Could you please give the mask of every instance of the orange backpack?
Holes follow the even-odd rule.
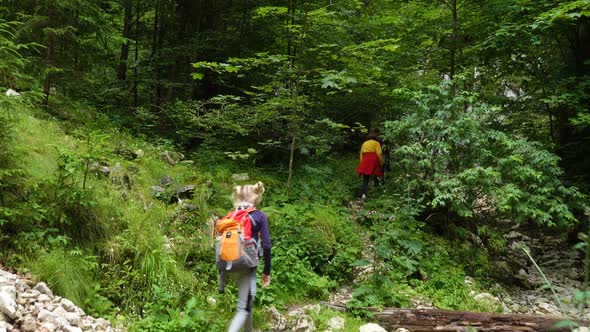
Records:
[[[258,249],[258,244],[252,237],[252,228],[256,224],[254,220],[250,215],[256,208],[249,208],[247,209],[231,211],[228,215],[221,219],[216,223],[215,228],[217,234],[216,253],[216,265],[220,271],[232,271],[243,270],[257,266],[259,262]]]

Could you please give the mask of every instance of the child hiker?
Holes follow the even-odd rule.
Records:
[[[258,243],[260,238],[262,245],[262,251],[264,262],[261,280],[262,287],[266,287],[270,284],[271,256],[271,243],[267,218],[264,212],[256,209],[261,200],[264,189],[262,182],[258,182],[254,185],[235,186],[233,190],[233,198],[235,209],[227,217],[220,220],[216,226],[221,238],[230,238],[235,235],[246,240],[240,246],[244,244],[246,255],[253,245],[253,257],[245,257],[247,262],[242,264],[242,260],[223,261],[223,258],[218,258],[218,267],[220,267],[220,291],[223,291],[225,275],[227,274],[236,282],[238,289],[237,310],[228,328],[228,332],[238,332],[243,328],[245,332],[253,332],[253,306],[257,288]],[[221,229],[223,223],[228,221],[236,223],[240,226],[229,231]],[[219,247],[216,251],[220,252],[224,250]],[[230,247],[230,244],[226,244],[226,248]],[[219,257],[224,257],[222,252]],[[225,245],[221,241],[221,246]]]

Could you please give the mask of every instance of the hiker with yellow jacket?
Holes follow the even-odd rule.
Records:
[[[357,172],[358,176],[362,176],[362,184],[359,192],[359,196],[362,199],[366,199],[370,180],[371,177],[374,177],[375,183],[378,184],[380,178],[383,178],[384,174],[382,168],[384,161],[382,149],[382,145],[379,138],[379,132],[376,130],[371,130],[368,134],[360,150],[360,162],[357,168]]]

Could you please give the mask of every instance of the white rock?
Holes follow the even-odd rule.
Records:
[[[373,323],[369,323],[364,325],[359,328],[359,332],[387,332],[384,328],[377,324]]]
[[[477,302],[482,302],[499,303],[499,302],[498,298],[497,298],[492,295],[488,293],[481,293],[474,296],[473,295],[474,300],[479,301]]]
[[[315,324],[312,318],[307,315],[302,315],[297,318],[297,319],[292,329],[292,331],[301,332],[312,332],[316,331]]]
[[[319,304],[316,304],[312,305],[306,305],[297,309],[293,310],[288,313],[288,315],[292,317],[304,315],[309,312],[310,312],[318,314],[320,312],[321,308]]]
[[[39,291],[32,289],[27,290],[27,291],[19,293],[19,295],[18,296],[24,299],[36,298],[41,294]]]
[[[396,332],[410,332],[408,329],[404,328],[399,328],[394,331]]]
[[[107,331],[110,327],[110,322],[102,318],[98,318],[97,320],[96,318],[96,325],[95,329],[98,331]]]
[[[60,327],[68,326],[70,325],[68,321],[64,318],[45,309],[42,309],[37,317],[40,321],[45,323],[49,323],[55,326]]]
[[[42,294],[37,297],[37,301],[43,303],[49,302],[51,301],[50,297],[45,294]]]
[[[52,292],[49,288],[44,282],[40,282],[33,288],[43,294],[47,295],[49,298],[53,298],[54,296]]]
[[[340,317],[332,317],[327,323],[328,329],[333,331],[337,331],[345,329],[346,321],[344,318]]]
[[[285,329],[286,325],[286,318],[273,306],[270,307],[265,310],[270,313],[271,316],[270,329],[274,331],[281,331]]]
[[[586,327],[578,327],[574,329],[573,328],[572,332],[590,332],[590,328]]]
[[[540,303],[538,306],[539,309],[536,311],[540,314],[542,314],[554,316],[561,316],[561,312],[559,310],[555,305],[547,303]]]
[[[237,181],[248,181],[250,178],[248,173],[237,173],[232,175],[232,180]]]
[[[12,97],[16,96],[20,96],[20,93],[17,92],[11,89],[8,89],[5,93],[6,96]]]
[[[73,302],[67,299],[61,299],[60,303],[63,308],[68,312],[75,312],[75,311],[77,307]]]
[[[82,323],[82,319],[81,316],[76,313],[72,313],[68,312],[65,317],[69,323],[73,326],[79,327]]]
[[[60,307],[57,307],[51,312],[55,315],[61,318],[66,321],[67,321],[67,312],[63,307],[59,306]]]
[[[32,332],[36,331],[37,327],[37,323],[34,317],[29,316],[25,316],[23,320],[22,318],[21,325],[21,327],[22,331],[27,332]]]
[[[63,330],[65,332],[82,332],[82,329],[81,329],[77,327],[71,326],[66,326],[68,327],[64,327]]]
[[[39,331],[42,332],[53,332],[57,330],[57,327],[53,324],[49,322],[44,322],[40,327]]]
[[[0,312],[5,314],[12,319],[16,318],[17,307],[16,298],[16,287],[9,285],[2,285],[0,288]]]
[[[3,321],[0,321],[0,332],[7,332],[8,328],[7,323]]]

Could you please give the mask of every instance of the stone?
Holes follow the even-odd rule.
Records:
[[[168,186],[174,182],[173,178],[171,176],[165,175],[160,180],[160,185],[163,186]]]
[[[16,97],[21,96],[19,95],[21,94],[16,91],[12,89],[8,89],[5,93],[6,96],[11,97]]]
[[[373,323],[369,323],[364,325],[359,328],[359,332],[387,332],[384,328],[377,324]]]
[[[394,331],[396,332],[410,332],[408,329],[404,328],[399,328]]]
[[[63,308],[68,312],[75,312],[76,306],[73,302],[67,299],[61,299],[60,303]]]
[[[196,186],[194,185],[186,185],[176,190],[175,191],[172,200],[175,201],[183,199],[192,199],[193,197]]]
[[[344,318],[340,317],[333,317],[328,320],[327,325],[328,329],[332,331],[339,331],[344,329],[346,324],[346,320]]]
[[[49,298],[53,298],[54,296],[52,292],[49,288],[44,282],[40,282],[33,288],[43,294],[47,295]]]
[[[156,196],[156,197],[160,195],[166,191],[163,187],[159,186],[152,186],[150,187],[152,195],[152,196]]]
[[[83,330],[78,327],[72,326],[67,326],[63,328],[63,331],[66,332],[83,332]]]
[[[117,147],[114,152],[118,155],[128,160],[133,160],[137,158],[138,157],[137,153],[128,149],[124,147]]]
[[[19,294],[19,297],[27,299],[33,298],[37,298],[41,293],[39,291],[32,289],[30,289],[26,291]]]
[[[46,322],[42,324],[39,330],[39,332],[55,332],[57,328],[55,325],[49,322]]]
[[[172,158],[171,154],[169,151],[165,151],[160,154],[161,159],[162,159],[169,164],[173,166],[176,165],[176,161]]]
[[[522,234],[518,232],[513,230],[514,231],[510,231],[508,234],[504,235],[504,238],[510,240],[518,240],[523,238],[523,236]]]
[[[82,319],[80,315],[76,313],[72,312],[67,312],[65,317],[66,319],[70,324],[70,325],[75,326],[77,327],[81,325],[82,321]]]
[[[281,331],[285,329],[286,327],[286,318],[273,306],[270,307],[265,310],[270,314],[271,318],[270,326],[270,330],[275,331]]]
[[[557,316],[562,316],[561,312],[559,310],[555,305],[547,303],[539,303],[537,313],[544,315]]]
[[[66,318],[58,315],[43,308],[37,317],[41,322],[48,323],[58,327],[68,326],[70,325]]]
[[[36,331],[37,327],[37,321],[31,316],[25,316],[23,320],[22,318],[21,325],[21,327],[22,331],[27,332],[32,332]]]
[[[0,332],[7,332],[8,330],[8,323],[4,322],[5,321],[0,321]]]
[[[16,287],[9,285],[2,285],[0,288],[0,311],[11,319],[15,319],[17,311],[16,292]]]
[[[96,325],[97,323],[96,330],[99,331],[105,331],[109,329],[110,329],[110,322],[106,320],[103,318],[100,318],[96,319]]]
[[[590,328],[589,327],[585,327],[581,326],[583,327],[578,327],[572,330],[572,332],[590,332]]]
[[[231,176],[232,180],[237,182],[240,181],[246,181],[250,180],[249,175],[248,173],[236,173]]]
[[[495,303],[493,304],[499,303],[499,302],[498,298],[497,298],[492,295],[488,293],[481,293],[474,296],[472,297],[478,302],[482,302]]]
[[[299,332],[314,332],[316,329],[314,321],[310,316],[306,315],[301,315],[299,316],[298,316],[294,324],[293,325],[292,331]]]

